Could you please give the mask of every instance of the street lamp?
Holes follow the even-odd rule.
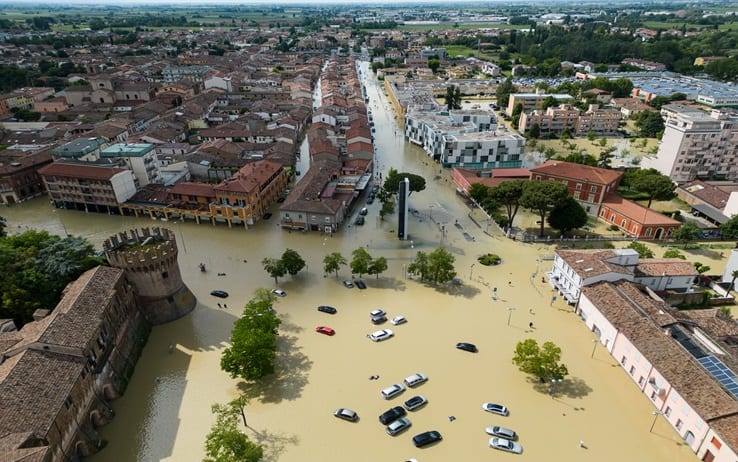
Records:
[[[597,339],[592,339],[593,345],[592,353],[591,354],[591,358],[593,358],[597,345],[597,343],[600,341]]]
[[[475,265],[473,262],[470,266],[470,274],[469,278],[471,281],[472,277],[473,269]]]
[[[654,427],[659,415],[664,415],[664,413],[662,411],[656,410],[651,413],[654,415],[654,419],[650,428],[649,432],[652,433]]]
[[[517,309],[514,307],[508,307],[507,309],[509,314],[508,315],[507,325],[509,326],[510,324],[511,316],[513,311]]]

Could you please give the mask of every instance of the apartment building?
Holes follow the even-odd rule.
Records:
[[[480,110],[457,110],[453,111],[425,110],[418,110],[414,108],[406,115],[405,135],[410,141],[423,147],[427,154],[445,167],[492,168],[516,168],[522,166],[522,157],[526,140],[520,135],[499,127],[494,113]]]
[[[108,213],[118,213],[120,204],[131,198],[136,192],[136,182],[132,171],[124,168],[107,166],[85,162],[57,161],[41,168],[37,171],[43,180],[45,188],[53,205],[58,208],[67,208]]]
[[[618,171],[562,161],[550,160],[541,165],[530,170],[530,180],[545,181],[550,180],[560,182],[566,185],[570,195],[580,203],[589,216],[598,216],[600,206],[608,194],[616,192],[621,179],[622,173]]]
[[[512,116],[514,109],[518,104],[522,105],[522,112],[524,113],[532,111],[535,109],[542,107],[544,100],[550,97],[554,98],[559,104],[564,104],[572,102],[574,99],[570,94],[549,94],[541,92],[537,92],[535,93],[518,93],[510,94],[506,110],[505,112],[508,116]],[[501,107],[504,102],[498,102]]]
[[[204,65],[193,65],[187,66],[171,65],[164,68],[162,72],[165,83],[174,83],[182,81],[191,82],[202,82],[207,77],[211,67]]]
[[[738,115],[714,110],[710,113],[700,112],[690,109],[675,109],[669,111],[665,124],[665,130],[656,157],[645,157],[640,165],[644,168],[654,168],[668,176],[675,182],[681,184],[697,179],[708,179],[738,181]]]
[[[106,159],[126,168],[132,171],[135,177],[139,188],[149,184],[159,182],[160,172],[155,149],[155,145],[146,143],[137,143],[125,144],[119,143],[111,146],[101,151],[100,155],[101,159]]]
[[[556,108],[550,107],[544,111],[536,110],[529,113],[523,112],[520,117],[518,130],[524,134],[537,124],[540,130],[541,136],[552,134],[560,137],[567,130],[571,135],[579,137],[586,136],[591,132],[599,136],[609,136],[617,134],[621,117],[620,110],[606,108],[600,110],[597,105],[591,105],[587,111],[583,111],[568,105],[562,105]]]

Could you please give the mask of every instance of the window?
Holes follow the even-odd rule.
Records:
[[[168,277],[168,272],[163,272],[162,275],[162,279],[167,279]]]
[[[541,176],[540,175],[536,175],[536,178],[534,178],[538,181],[539,181],[541,180]]]
[[[589,194],[588,197],[588,202],[594,202],[596,198],[594,194]]]
[[[577,183],[576,185],[576,189],[579,190],[583,189],[582,188],[582,184],[581,183]]]
[[[713,436],[712,440],[711,438],[711,443],[716,449],[720,449],[722,445],[722,443],[716,438],[718,437]]]
[[[639,386],[643,386],[643,384],[645,380],[643,376],[641,376],[638,381]],[[630,372],[632,376],[636,368],[633,367],[631,367],[631,371]]]
[[[627,361],[627,358],[624,356],[623,355],[620,362],[624,367]]]
[[[573,197],[575,200],[579,200],[580,198],[580,193],[579,191],[575,191]]]
[[[676,424],[675,427],[679,430],[681,430],[683,426],[683,421],[680,419],[678,419]]]
[[[626,225],[626,221],[624,218],[621,222],[621,227],[625,227]]]
[[[592,192],[596,192],[597,190],[597,186],[593,185],[590,187],[590,191]]]
[[[655,391],[651,393],[650,397],[652,401],[656,401],[655,400],[657,396],[657,394]]]
[[[668,405],[664,412],[664,415],[667,417],[671,416],[672,410]]]

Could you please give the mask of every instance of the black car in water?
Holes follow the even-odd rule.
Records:
[[[386,425],[401,417],[405,416],[406,412],[404,408],[399,406],[396,406],[386,411],[378,417],[381,424]]]
[[[456,344],[456,348],[462,350],[475,353],[478,352],[477,346],[471,343],[464,342],[460,342]]]
[[[363,280],[358,279],[360,280],[355,280],[354,283],[359,289],[366,289],[367,286],[366,285],[363,281]]]
[[[413,442],[416,447],[423,447],[438,441],[442,440],[441,434],[437,431],[434,430],[421,433],[413,437]]]
[[[322,306],[318,306],[317,310],[321,312],[327,313],[330,314],[335,314],[337,313],[337,309],[333,307],[321,305]]]

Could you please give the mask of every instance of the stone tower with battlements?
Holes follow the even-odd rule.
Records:
[[[147,320],[154,325],[165,323],[178,319],[193,310],[196,304],[196,297],[183,282],[178,263],[178,250],[174,233],[167,229],[155,227],[151,228],[134,229],[112,236],[104,242],[103,247],[107,259],[110,265],[124,270],[127,278],[134,286],[140,306]]]

